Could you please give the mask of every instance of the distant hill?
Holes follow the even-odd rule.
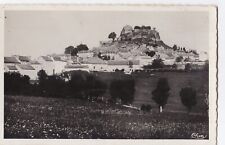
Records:
[[[186,57],[191,57],[197,59],[199,58],[199,54],[194,50],[188,50],[184,48],[178,47],[172,47],[166,44],[160,39],[160,35],[158,31],[154,28],[151,28],[151,26],[137,26],[133,27],[129,25],[125,25],[122,30],[120,34],[115,41],[102,41],[100,42],[100,46],[98,47],[92,48],[95,53],[101,52],[102,53],[116,53],[121,55],[121,57],[125,58],[127,57],[122,55],[127,55],[129,52],[129,55],[136,56],[147,56],[149,52],[153,51],[159,56],[163,59],[173,59],[179,56]]]

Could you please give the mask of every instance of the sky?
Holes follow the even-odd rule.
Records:
[[[16,55],[26,55],[35,58],[39,56],[56,53],[57,54],[63,53],[66,47],[71,45],[75,46],[81,44],[86,44],[90,49],[99,46],[99,41],[108,40],[108,36],[110,32],[116,32],[118,37],[124,25],[136,26],[149,25],[156,28],[159,33],[162,40],[170,46],[177,45],[191,49],[195,49],[198,51],[204,51],[208,52],[209,46],[209,18],[207,12],[193,11],[159,11],[161,12],[153,11],[144,12],[146,11],[102,11],[98,11],[6,11],[5,14],[6,17],[5,22],[5,56]]]

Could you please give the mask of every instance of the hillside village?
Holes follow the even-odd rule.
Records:
[[[123,27],[123,28],[119,36],[116,36],[115,32],[110,33],[109,37],[113,40],[103,41],[100,42],[99,47],[95,47],[91,49],[87,50],[78,51],[77,55],[65,54],[53,54],[39,57],[35,59],[28,56],[21,56],[17,55],[9,56],[4,57],[4,72],[18,72],[24,75],[28,75],[31,80],[37,80],[37,74],[41,69],[45,70],[48,75],[59,74],[70,71],[76,70],[91,71],[114,72],[122,69],[125,73],[129,74],[135,71],[144,69],[144,67],[152,64],[153,60],[157,59],[161,59],[167,68],[171,68],[179,70],[184,70],[186,64],[190,64],[192,67],[192,69],[202,69],[204,66],[207,59],[207,52],[197,52],[197,51],[174,45],[173,47],[168,46],[160,39],[160,35],[158,31],[150,26],[136,26],[134,27],[127,25]]]

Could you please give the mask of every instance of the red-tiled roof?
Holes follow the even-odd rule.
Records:
[[[37,61],[30,61],[30,64],[35,65],[39,65],[41,64]]]
[[[129,61],[125,60],[110,60],[109,62],[108,60],[108,65],[128,65],[129,63]]]
[[[105,61],[97,57],[90,57],[92,58],[88,58],[82,62],[89,64],[106,64]]]
[[[18,57],[20,61],[26,62],[30,62],[30,58],[27,56],[20,56]]]
[[[42,56],[42,58],[46,61],[52,61],[50,62],[54,61],[50,58],[52,57],[47,56]]]
[[[140,61],[138,60],[131,60],[130,59],[129,64],[135,65],[139,65],[140,63]]]
[[[19,70],[15,67],[17,66],[11,65],[7,65],[7,68],[10,70]]]
[[[35,70],[31,65],[25,64],[20,64],[18,65],[20,69],[25,70]]]
[[[61,57],[57,56],[55,56],[53,57],[54,61],[62,61]]]
[[[69,64],[71,65],[67,65],[64,67],[69,69],[70,67],[71,69],[74,68],[88,68],[88,66],[87,65],[83,65],[73,64]]]
[[[20,63],[19,60],[16,59],[16,57],[4,57],[4,63]]]

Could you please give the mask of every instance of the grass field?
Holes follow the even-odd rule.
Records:
[[[168,81],[170,89],[170,96],[169,96],[167,105],[165,107],[166,110],[173,111],[187,111],[186,107],[181,103],[180,95],[179,95],[181,88],[185,87],[190,86],[196,90],[197,94],[196,99],[197,97],[197,104],[193,107],[192,112],[199,113],[200,113],[204,112],[206,107],[204,101],[205,97],[202,93],[204,87],[208,90],[208,72],[201,71],[197,72],[158,72],[146,73],[144,72],[131,74],[135,81],[135,89],[134,100],[133,105],[140,107],[143,104],[149,104],[153,107],[153,111],[159,111],[156,109],[158,109],[157,105],[152,99],[152,91],[156,88],[158,79],[162,77],[164,77],[168,79]],[[116,73],[102,73],[100,72],[96,74],[106,82],[109,87],[111,80],[123,77],[124,76]],[[110,95],[108,90],[105,95]]]
[[[190,139],[192,133],[198,133],[204,135],[208,138],[208,117],[203,115],[189,114],[185,113],[165,112],[160,114],[155,112],[144,113],[140,111],[126,108],[119,105],[110,105],[94,102],[86,102],[74,99],[52,98],[35,97],[13,96],[5,95],[4,110],[4,138],[55,138],[87,139],[91,138],[94,139],[98,138],[105,139],[124,139],[129,138],[136,139],[134,138],[143,139],[156,139],[160,138],[167,139]]]

